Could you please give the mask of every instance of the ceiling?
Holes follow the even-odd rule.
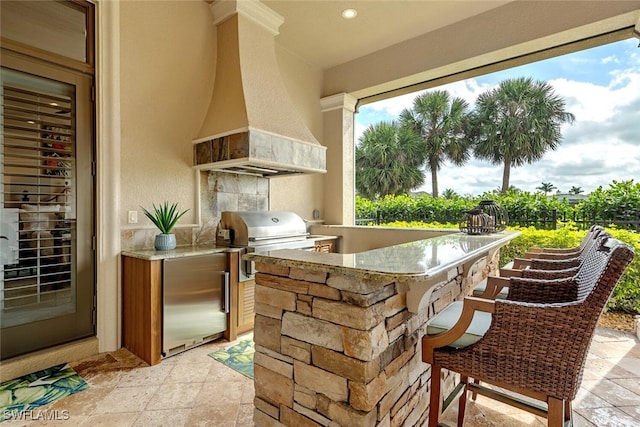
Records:
[[[441,1],[436,0],[269,0],[263,0],[263,3],[285,18],[276,40],[279,44],[312,63],[324,69],[341,64],[384,48],[493,9],[512,1],[476,0]],[[348,20],[342,18],[341,13],[346,8],[355,8],[358,14],[354,19]]]

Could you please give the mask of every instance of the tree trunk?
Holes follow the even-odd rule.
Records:
[[[432,190],[432,197],[434,198],[438,198],[438,194],[437,173],[437,166],[435,167],[434,168],[432,164],[431,166],[431,170]]]
[[[502,187],[501,191],[504,195],[508,190],[509,188],[510,174],[510,159],[505,159],[504,162],[503,176],[502,183]]]

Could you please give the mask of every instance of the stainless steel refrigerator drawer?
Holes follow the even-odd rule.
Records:
[[[229,309],[229,274],[226,270],[228,256],[224,253],[168,259],[164,259],[163,270],[163,356],[169,356],[197,345],[219,337],[227,328],[227,313]]]

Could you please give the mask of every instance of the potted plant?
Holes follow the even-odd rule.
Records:
[[[166,201],[157,207],[153,203],[153,213],[141,207],[146,216],[156,225],[161,232],[161,234],[156,235],[154,245],[155,249],[160,250],[170,250],[176,248],[176,239],[175,234],[172,234],[171,231],[177,222],[189,209],[179,213],[177,209],[177,203],[170,205]]]

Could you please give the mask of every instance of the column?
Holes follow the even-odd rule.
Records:
[[[355,153],[354,134],[354,115],[357,99],[346,93],[335,94],[321,99],[321,106],[323,114],[323,142],[327,149],[326,163],[327,167],[327,173],[324,177],[325,181],[324,202],[325,209],[324,218],[327,224],[353,225],[355,218],[355,178],[354,157]]]

